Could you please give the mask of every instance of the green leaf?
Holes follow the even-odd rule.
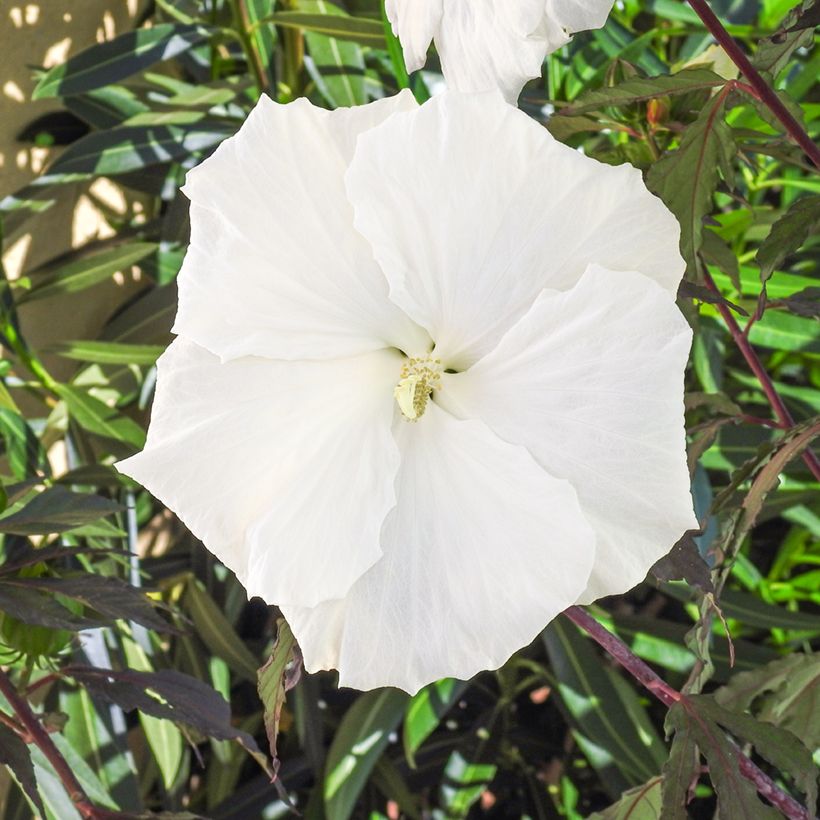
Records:
[[[726,685],[715,692],[715,698],[718,703],[735,710],[753,709],[760,719],[789,730],[810,749],[820,748],[820,710],[817,699],[820,688],[820,653],[792,654],[755,669],[737,674]]]
[[[573,625],[560,618],[552,622],[542,634],[553,670],[558,680],[558,690],[561,700],[573,723],[602,753],[597,754],[593,764],[607,780],[616,795],[629,786],[641,784],[658,773],[662,761],[656,754],[661,741],[652,731],[647,735],[630,714],[644,710],[632,689],[622,690],[613,684],[594,649]]]
[[[353,17],[336,11],[328,4],[320,13],[306,13],[302,11],[283,11],[271,15],[264,20],[280,26],[300,29],[307,32],[319,34],[339,40],[349,41],[363,45],[385,50],[387,46],[382,24],[377,20]]]
[[[705,68],[689,68],[676,74],[653,77],[636,77],[609,87],[587,91],[574,100],[570,106],[561,110],[555,117],[576,116],[610,106],[624,106],[646,101],[658,97],[685,93],[698,90],[710,89],[725,85],[726,79]]]
[[[680,250],[687,264],[687,278],[699,280],[697,256],[702,244],[703,220],[712,210],[712,198],[718,182],[718,168],[730,168],[736,151],[731,130],[724,119],[725,97],[721,92],[706,105],[693,123],[687,127],[677,150],[663,157],[650,168],[646,182],[651,191],[657,193],[679,220],[681,227]]]
[[[103,364],[116,364],[153,365],[165,348],[159,345],[143,345],[102,341],[67,341],[58,343],[49,347],[49,351],[73,360]]]
[[[324,803],[327,817],[336,820],[348,820],[352,813],[359,795],[376,763],[388,744],[390,735],[397,727],[407,706],[408,696],[399,690],[388,688],[364,693],[347,712],[337,730],[328,754],[324,787]]]
[[[810,752],[794,734],[769,722],[762,722],[747,714],[723,708],[710,696],[698,695],[688,698],[694,707],[700,713],[726,729],[739,740],[753,745],[758,754],[779,770],[788,773],[807,797],[808,805],[815,806],[817,797],[817,772]]]
[[[39,577],[2,580],[6,586],[26,590],[40,592],[78,602],[111,620],[128,619],[157,632],[175,632],[178,631],[157,614],[149,598],[139,589],[118,578],[88,573],[71,577]]]
[[[158,244],[145,242],[135,242],[118,246],[114,248],[86,256],[63,266],[47,271],[44,277],[30,290],[19,297],[18,303],[28,302],[78,292],[110,278],[116,273],[124,271],[158,249]]]
[[[33,763],[27,746],[16,733],[5,725],[0,724],[0,764],[8,766],[17,781],[34,806],[44,815],[45,809],[37,787],[37,783]]]
[[[144,672],[132,670],[113,670],[77,665],[65,667],[62,672],[90,689],[93,693],[106,700],[117,704],[125,711],[138,710],[151,716],[174,721],[187,726],[207,737],[236,741],[269,771],[265,758],[252,736],[232,725],[230,707],[226,700],[208,685],[197,679],[174,670],[164,669],[154,672]]]
[[[62,532],[75,528],[120,511],[122,507],[114,502],[96,495],[72,492],[61,486],[54,486],[47,489],[37,495],[21,509],[0,519],[0,532],[21,535],[44,534]]]
[[[78,631],[101,626],[99,621],[77,615],[53,598],[9,583],[4,578],[0,583],[0,610],[25,624],[57,630],[69,629]]]
[[[23,417],[11,410],[0,406],[0,432],[5,444],[5,453],[12,471],[17,478],[21,480],[36,475],[48,475],[50,471],[47,455],[38,438]]]
[[[450,755],[444,770],[444,780],[441,787],[442,801],[448,818],[466,818],[471,808],[481,797],[496,774],[497,766],[491,763],[478,763],[469,761],[457,750]]]
[[[467,688],[467,683],[448,678],[433,683],[425,687],[412,698],[408,706],[404,721],[403,734],[403,743],[405,755],[411,766],[415,767],[414,756],[423,743],[439,725],[441,720]]]
[[[233,627],[199,581],[191,577],[185,589],[184,604],[194,623],[198,635],[214,655],[223,659],[234,672],[246,680],[255,683],[257,679],[257,660],[248,649]]]
[[[130,76],[161,60],[172,58],[209,38],[212,33],[210,29],[197,25],[160,24],[153,27],[127,32],[111,40],[91,47],[53,67],[40,79],[33,93],[34,100],[57,96],[75,95],[108,85]]]
[[[776,628],[820,632],[820,615],[797,611],[763,601],[750,593],[726,588],[721,595],[720,603],[725,616],[729,618],[736,618],[746,625],[766,629]]]
[[[38,180],[40,184],[80,179],[95,176],[111,176],[177,161],[200,154],[217,145],[236,131],[236,124],[204,120],[190,127],[176,126],[119,126],[105,131],[93,132],[71,144],[48,169],[46,175]]]
[[[106,708],[101,715],[85,688],[63,689],[59,692],[59,710],[69,717],[62,734],[77,754],[91,766],[98,776],[103,787],[116,796],[120,795],[134,804],[138,799],[138,787],[134,762],[127,749],[125,726],[112,727],[110,720],[110,711]]]
[[[281,714],[288,689],[294,685],[295,681],[289,680],[288,667],[294,657],[295,639],[285,619],[279,619],[277,637],[270,657],[258,671],[258,692],[264,708],[264,721],[272,758],[277,761],[277,744]]]
[[[660,820],[661,816],[662,789],[663,777],[654,777],[644,784],[631,789],[624,793],[618,802],[604,810],[590,815],[589,820]]]
[[[795,50],[802,47],[810,47],[813,41],[813,29],[816,23],[812,21],[810,14],[816,4],[816,0],[803,0],[790,11],[777,32],[768,38],[761,40],[752,61],[753,65],[760,71],[766,72],[776,77],[786,66]]]
[[[366,103],[364,76],[365,65],[361,47],[354,43],[342,41],[325,35],[308,32],[305,37],[309,53],[315,65],[314,79],[323,97],[333,108],[352,106]],[[298,0],[298,11],[305,13],[317,14],[330,20],[334,17],[348,17],[344,11],[327,0]]]
[[[277,80],[275,63],[277,46],[278,34],[273,24],[264,21],[273,13],[277,0],[246,0],[244,6],[247,16],[248,32],[251,45],[263,68],[270,88],[275,88]]]
[[[96,129],[109,129],[120,125],[130,118],[150,109],[148,105],[138,98],[134,91],[123,86],[115,85],[109,85],[80,95],[68,97],[64,102],[67,109]]]
[[[67,385],[58,385],[55,389],[65,402],[72,417],[83,429],[100,436],[130,445],[139,450],[144,445],[145,432],[138,424],[101,401],[74,387]]]
[[[673,794],[668,809],[677,811],[668,815],[675,820],[687,817],[679,803],[681,788],[680,783],[687,784],[693,767],[686,765],[695,743],[707,760],[710,777],[717,793],[719,814],[722,820],[778,820],[781,816],[776,810],[762,803],[753,784],[740,773],[739,766],[740,750],[725,735],[722,729],[706,715],[702,714],[694,698],[686,698],[672,706],[667,716],[667,725],[676,732],[676,738],[683,732],[683,739],[680,754],[670,756],[670,760],[683,765],[679,771],[669,765],[665,771],[665,791],[671,789]],[[664,813],[667,809],[666,793],[664,799]]]
[[[820,195],[808,195],[795,200],[784,214],[773,224],[769,234],[761,244],[755,257],[760,269],[761,281],[765,283],[772,275],[775,269],[781,265],[788,256],[794,252],[811,236],[820,228]]]
[[[158,766],[165,789],[172,790],[184,758],[184,739],[182,733],[172,721],[150,715],[144,711],[139,711],[139,719],[149,747]],[[131,668],[143,673],[152,673],[154,668],[151,660],[141,645],[128,636],[123,636],[122,644],[127,663]]]
[[[663,768],[661,817],[665,820],[689,820],[689,815],[686,809],[690,799],[693,785],[699,778],[699,754],[695,736],[690,722],[682,722],[676,729],[668,759]],[[668,724],[672,718],[667,718]]]

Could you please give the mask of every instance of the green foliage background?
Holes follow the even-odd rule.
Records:
[[[441,681],[412,698],[393,689],[362,694],[336,688],[333,673],[298,678],[297,649],[275,610],[248,600],[235,580],[143,490],[119,477],[110,463],[142,446],[154,382],[154,362],[168,341],[175,305],[174,281],[188,241],[187,202],[178,190],[186,172],[240,125],[262,89],[282,103],[303,95],[322,106],[358,105],[408,86],[423,101],[438,79],[433,55],[426,73],[409,77],[377,0],[157,0],[138,29],[73,57],[40,77],[35,98],[60,97],[74,137],[38,180],[0,203],[1,237],[11,241],[49,209],[59,185],[108,176],[149,203],[142,218],[112,221],[115,238],[90,243],[2,286],[0,594],[0,662],[23,703],[29,703],[91,801],[122,817],[154,812],[228,820],[285,817],[287,795],[307,818],[602,818],[606,820],[705,817],[737,818],[778,817],[739,774],[732,735],[780,786],[812,804],[817,780],[810,756],[820,747],[820,657],[814,651],[820,631],[820,519],[817,486],[801,457],[820,428],[820,339],[817,325],[820,189],[817,173],[764,106],[748,94],[689,6],[676,0],[620,1],[603,30],[580,34],[545,62],[543,78],[526,86],[520,105],[558,138],[607,163],[634,163],[681,220],[688,271],[679,302],[696,331],[686,396],[693,486],[704,534],[686,541],[633,593],[601,602],[589,611],[675,687],[692,694],[690,710],[667,710],[601,653],[570,621],[559,619],[504,667],[467,682]],[[810,134],[820,131],[816,5],[788,0],[729,0],[715,9]],[[0,781],[4,819],[81,817],[42,751],[21,729],[19,708],[0,695],[0,757],[11,777]],[[65,339],[45,352],[31,347],[21,330],[16,307],[40,299],[58,316],[68,296],[92,288],[136,265],[143,287],[115,308],[98,339]],[[727,331],[712,279],[796,422],[779,426],[760,382]],[[70,381],[57,381],[42,364],[45,353],[77,363]],[[69,470],[55,474],[46,452],[60,441],[68,448]],[[279,789],[271,785],[267,729],[278,741]],[[26,133],[38,145],[61,138],[44,123]]]

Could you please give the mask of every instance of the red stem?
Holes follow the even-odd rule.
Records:
[[[738,45],[728,33],[705,0],[688,0],[690,5],[701,19],[705,26],[740,70],[754,90],[755,94],[772,112],[782,124],[786,131],[803,150],[817,168],[820,169],[820,150],[810,137],[787,109],[775,92],[761,76]]]
[[[69,765],[56,746],[27,701],[20,695],[7,675],[0,669],[0,690],[14,712],[17,720],[26,733],[25,742],[32,742],[40,749],[51,764],[61,781],[72,802],[84,820],[105,820],[126,817],[125,815],[95,806],[91,801]]]
[[[793,417],[775,388],[771,379],[728,306],[722,302],[717,302],[715,306],[726,324],[731,335],[753,373],[757,378],[779,422],[779,427],[786,429],[793,427],[795,422]],[[820,461],[810,448],[806,448],[801,456],[816,480],[820,481]],[[709,272],[705,268],[703,273],[706,287],[717,295],[721,294]]]
[[[686,702],[686,697],[670,686],[642,660],[635,655],[623,641],[604,627],[584,610],[577,606],[573,606],[564,611],[564,615],[593,639],[637,680],[641,683],[665,705],[671,707],[681,701]],[[812,820],[809,812],[799,802],[783,791],[745,755],[738,749],[739,770],[746,779],[753,783],[759,793],[791,820]]]

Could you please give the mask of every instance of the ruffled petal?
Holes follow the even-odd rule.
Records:
[[[582,510],[596,531],[597,555],[590,582],[581,599],[584,603],[606,595],[623,593],[642,580],[653,563],[670,550],[685,531],[699,526],[693,512],[685,445],[683,379],[692,333],[669,293],[640,273],[608,271],[593,265],[569,292],[545,292],[492,352],[465,373],[444,376],[437,400],[458,417],[481,419],[504,440],[524,446],[551,474],[569,481],[578,494]]]
[[[541,35],[544,0],[503,0],[446,0],[440,29],[436,41],[444,76],[450,89],[469,92],[499,89],[509,102],[515,103],[525,81],[540,76],[542,64],[548,50],[548,39]],[[553,35],[554,40],[562,37],[563,33],[559,28]],[[568,41],[564,36],[559,45]]]
[[[400,423],[395,430],[403,457],[396,484],[397,504],[386,520],[382,535],[383,557],[353,586],[343,601],[328,601],[315,608],[283,607],[283,612],[299,641],[308,671],[331,668],[340,670],[340,684],[361,689],[390,685],[412,692],[442,676],[467,679],[481,670],[498,668],[513,652],[529,643],[550,620],[575,600],[587,584],[595,550],[593,533],[581,514],[573,488],[542,470],[523,448],[504,443],[480,421],[459,421],[432,403],[417,424]]]
[[[399,111],[413,109],[416,104],[409,92],[366,106],[326,112],[303,99],[282,106],[263,96],[237,134],[220,145],[211,157],[188,173],[184,191],[191,200],[191,243],[179,277],[179,309],[174,330],[226,360],[247,354],[282,359],[331,358],[355,355],[389,346],[408,347],[423,345],[426,337],[387,297],[387,285],[365,241],[353,230],[353,214],[345,193],[343,177],[358,135]]]
[[[450,89],[469,92],[500,90],[509,102],[515,103],[525,82],[540,75],[545,56],[566,44],[573,33],[603,26],[612,7],[613,0],[458,0],[386,0],[386,8],[395,33],[402,43],[408,68],[412,72],[424,66],[431,39],[435,40],[445,78]]]
[[[406,67],[411,72],[419,70],[425,63],[430,44],[441,23],[443,0],[385,0],[385,10],[394,33],[401,41]]]
[[[570,35],[582,31],[591,30],[601,28],[605,24],[613,5],[614,0],[546,0],[545,18]]]
[[[317,362],[284,362],[248,357],[224,363],[196,344],[179,337],[159,360],[157,389],[145,451],[117,464],[118,470],[135,479],[175,512],[218,558],[234,571],[247,590],[271,603],[285,602],[309,606],[343,594],[380,557],[379,534],[385,516],[395,503],[394,482],[400,457],[391,430],[394,408],[392,391],[401,363],[396,352],[380,351],[352,358]]]
[[[494,93],[470,95],[446,92],[413,112],[398,114],[361,136],[346,178],[358,230],[368,239],[390,285],[390,298],[429,332],[445,365],[461,371],[493,349],[506,331],[528,310],[543,288],[566,290],[574,285],[591,262],[616,270],[636,270],[657,280],[671,293],[675,293],[685,267],[678,250],[679,226],[663,204],[645,189],[639,171],[629,166],[611,167],[586,157],[554,140],[547,131]]]

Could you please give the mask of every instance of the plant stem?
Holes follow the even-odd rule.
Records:
[[[107,820],[126,816],[125,815],[95,806],[91,801],[68,763],[62,755],[28,703],[19,693],[6,673],[0,668],[0,692],[7,700],[26,736],[21,739],[27,742],[32,742],[41,750],[56,772],[76,809],[85,820]]]
[[[573,606],[564,611],[564,615],[593,639],[614,659],[663,703],[669,708],[680,702],[686,703],[686,697],[670,686],[642,660],[635,655],[623,641],[604,627],[579,606]],[[738,749],[739,770],[746,779],[753,783],[759,793],[791,820],[811,820],[809,812],[797,801],[782,790],[744,754]]]
[[[246,55],[252,69],[260,94],[270,89],[264,65],[254,43],[251,31],[252,23],[244,0],[234,0],[234,8],[237,20],[237,24]]]
[[[718,301],[715,306],[726,324],[731,335],[753,373],[757,378],[779,422],[778,426],[787,429],[794,426],[795,422],[793,417],[775,388],[769,375],[727,305]],[[816,480],[820,481],[820,461],[810,448],[806,448],[801,456]],[[704,269],[704,280],[707,288],[717,294],[721,294],[709,272]]]
[[[810,137],[788,110],[776,93],[762,77],[735,41],[728,33],[705,0],[688,0],[689,4],[701,19],[705,26],[743,74],[754,90],[755,94],[772,112],[782,124],[786,131],[803,150],[819,170],[820,168],[820,150]]]

